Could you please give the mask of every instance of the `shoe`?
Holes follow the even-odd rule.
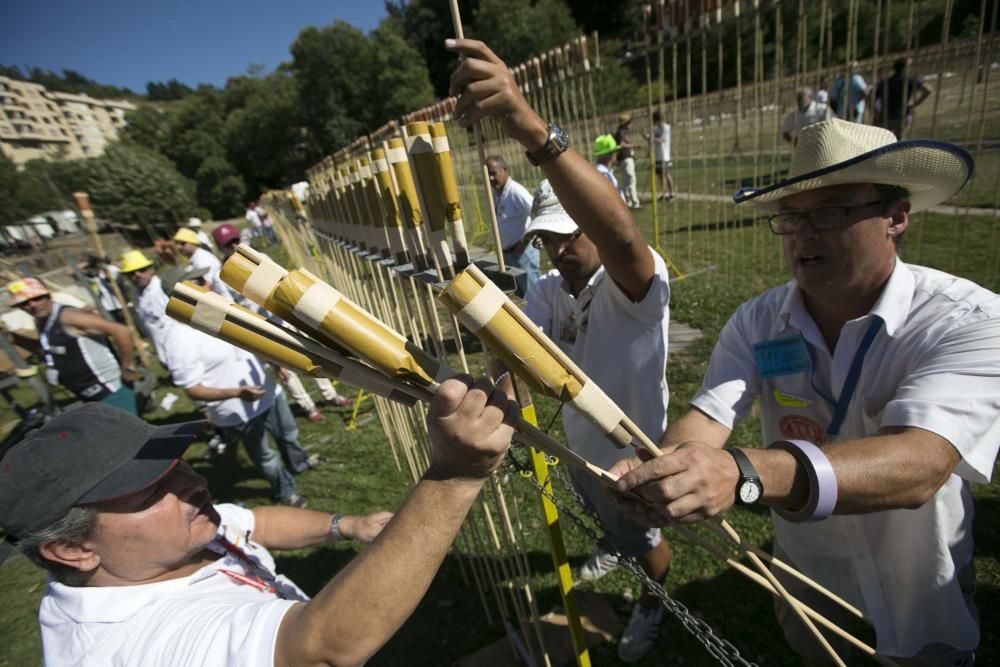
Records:
[[[308,504],[305,498],[298,494],[293,494],[293,495],[281,501],[281,504],[291,507],[305,509],[308,505]]]
[[[328,400],[328,403],[336,407],[347,407],[353,405],[353,400],[347,397],[343,396],[337,396],[333,398]]]
[[[589,558],[581,567],[579,573],[579,579],[582,581],[596,581],[618,567],[619,564],[617,556],[606,552],[599,546],[595,546],[594,550]]]
[[[324,459],[318,454],[312,454],[307,458],[306,463],[309,469],[311,469],[319,467],[325,463],[325,459]]]
[[[664,608],[660,605],[648,608],[636,603],[633,608],[631,616],[618,644],[618,658],[626,663],[638,662],[652,650],[659,633],[659,627],[663,616]]]
[[[324,421],[324,415],[315,407],[307,412],[307,418],[309,421],[315,423]]]
[[[202,457],[203,460],[209,460],[223,454],[226,450],[226,442],[218,435],[214,435],[209,442],[206,450]]]

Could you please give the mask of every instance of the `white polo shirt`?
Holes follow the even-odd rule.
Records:
[[[175,385],[185,388],[200,385],[212,388],[231,388],[243,386],[260,386],[264,388],[264,395],[254,402],[243,401],[240,397],[205,402],[210,421],[217,426],[235,426],[245,423],[269,409],[280,389],[271,375],[266,372],[257,357],[224,341],[205,334],[185,324],[179,322],[169,330],[164,349],[165,361]]]
[[[209,270],[204,277],[207,287],[213,291],[227,298],[231,298],[230,288],[222,281],[220,276],[221,268],[221,262],[215,255],[203,248],[197,248],[189,259],[189,266],[193,268],[205,268]]]
[[[494,193],[494,201],[502,249],[506,249],[518,243],[522,237],[531,211],[533,198],[526,188],[512,178],[508,179],[500,193]]]
[[[158,359],[165,364],[164,348],[167,332],[175,321],[166,314],[166,309],[169,299],[163,289],[161,279],[154,275],[146,287],[142,289],[138,296],[136,307],[136,313],[145,326],[153,344]]]
[[[640,302],[632,302],[601,266],[577,298],[570,294],[561,275],[554,268],[538,280],[528,291],[524,311],[655,443],[665,431],[668,394],[665,376],[670,293],[667,268],[661,256],[650,248],[654,263],[654,278],[648,292]],[[606,469],[619,460],[634,456],[632,448],[618,449],[608,437],[572,408],[564,407],[562,414],[568,446],[595,464]]]
[[[798,568],[860,608],[875,622],[880,654],[910,657],[931,642],[940,642],[965,651],[979,644],[979,627],[964,600],[957,574],[971,565],[973,555],[971,482],[988,483],[1000,443],[1000,297],[970,281],[897,260],[893,273],[872,312],[843,326],[834,354],[830,354],[793,281],[768,291],[741,305],[722,330],[702,386],[690,403],[728,428],[748,414],[755,396],[760,398],[764,442],[802,438],[822,445],[833,413],[833,398],[839,396],[861,340],[874,319],[879,330],[867,354],[838,438],[847,439],[876,435],[883,426],[915,427],[934,432],[952,443],[962,457],[954,472],[937,493],[920,508],[834,516],[817,523],[791,524],[772,512],[776,540]]]
[[[788,134],[794,139],[801,133],[802,129],[811,125],[834,117],[828,105],[813,101],[803,110],[797,108],[787,113],[783,119],[781,131],[783,135]]]
[[[669,123],[663,122],[654,127],[653,138],[654,161],[659,162],[671,162],[671,127]]]
[[[219,571],[225,569],[248,575],[253,574],[240,559],[227,553],[187,577],[142,585],[109,587],[73,587],[50,581],[39,611],[44,660],[47,667],[102,667],[108,665],[127,667],[192,667],[206,665],[237,665],[248,667],[273,667],[277,632],[284,615],[294,604],[310,600],[293,582],[278,574],[274,583],[283,597],[238,582]],[[275,565],[269,551],[249,539],[255,526],[253,512],[234,505],[217,505],[222,521],[219,532],[273,576]]]

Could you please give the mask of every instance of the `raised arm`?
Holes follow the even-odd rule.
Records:
[[[596,246],[606,270],[631,299],[640,300],[647,292],[654,274],[654,263],[646,242],[617,191],[587,160],[572,148],[541,166],[565,210]],[[503,126],[505,133],[531,152],[545,144],[548,134],[547,123],[534,111],[524,98],[506,65],[484,43],[473,40],[447,40],[446,47],[466,57],[451,78],[451,94],[460,96],[454,114],[460,126],[467,127],[484,118],[494,118]]]
[[[378,538],[329,582],[311,602],[293,607],[284,617],[277,637],[275,665],[361,665],[387,641],[412,612],[425,593],[487,476],[498,466],[510,442],[512,430],[506,423],[517,408],[505,393],[484,380],[474,383],[468,377],[444,382],[430,406],[427,424],[434,447],[431,466]]]
[[[93,312],[75,309],[66,309],[61,314],[61,322],[90,336],[106,336],[112,339],[120,357],[120,362],[125,372],[133,375],[129,380],[134,380],[135,367],[134,362],[134,345],[128,328],[121,324],[107,320]]]

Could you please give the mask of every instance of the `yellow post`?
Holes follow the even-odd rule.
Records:
[[[554,494],[545,454],[534,448],[529,448],[534,478],[545,492],[539,494],[551,547],[551,555],[576,656],[577,666],[582,667],[590,667],[591,664],[574,592],[571,572],[559,523],[558,509],[549,497]],[[521,416],[528,423],[537,426],[537,419],[533,403],[527,388],[519,378],[515,378],[515,391],[521,410]]]
[[[357,417],[363,402],[367,397],[364,390],[359,389],[358,394],[353,405],[351,417],[346,427],[346,431],[354,431],[357,427]]]

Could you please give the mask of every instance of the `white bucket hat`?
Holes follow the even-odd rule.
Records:
[[[915,140],[897,141],[893,133],[886,129],[849,122],[839,119],[831,119],[805,127],[799,136],[797,148],[786,179],[765,188],[744,188],[732,196],[737,205],[745,203],[763,212],[778,212],[780,200],[786,196],[830,186],[848,184],[882,184],[902,187],[909,191],[910,213],[921,211],[946,201],[960,190],[973,174],[973,159],[964,149],[949,143],[932,140]]]
[[[196,229],[199,229],[203,224],[201,219],[196,217],[190,217],[188,221],[188,227]]]
[[[577,231],[578,227],[562,206],[547,179],[541,181],[534,194],[529,221],[523,233],[522,238],[533,236],[536,232],[547,231],[564,235],[568,235]]]

